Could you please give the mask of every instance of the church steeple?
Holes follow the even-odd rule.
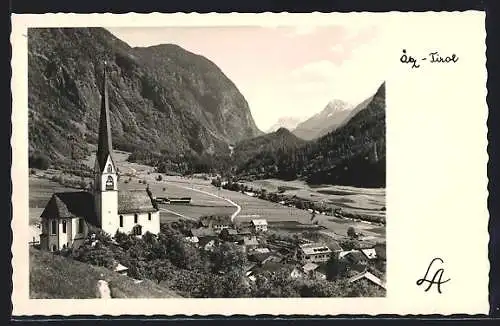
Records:
[[[107,160],[111,155],[112,151],[112,147],[111,128],[109,114],[109,106],[108,95],[107,82],[106,69],[107,65],[104,61],[103,85],[102,83],[101,100],[100,121],[98,139],[97,160],[100,172],[104,171]]]

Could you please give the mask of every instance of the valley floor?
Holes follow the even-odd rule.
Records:
[[[367,243],[385,242],[385,225],[319,214],[313,217],[308,211],[257,198],[238,192],[215,187],[205,178],[200,177],[162,176],[162,181],[156,180],[159,174],[154,172],[153,167],[127,162],[125,153],[118,153],[115,157],[116,162],[122,173],[119,183],[119,189],[146,189],[146,182],[155,197],[192,197],[191,205],[160,205],[160,220],[164,223],[185,219],[197,221],[201,216],[212,215],[232,215],[236,224],[248,224],[252,219],[263,218],[268,221],[270,232],[281,234],[300,234],[305,231],[318,232],[326,242],[333,240],[340,241],[348,239],[347,233],[348,227],[353,227],[363,235],[359,240],[360,244]],[[115,292],[124,297],[160,297],[175,296],[175,293],[157,286],[154,282],[144,283],[140,289],[131,279],[107,270],[105,274],[99,268],[76,262],[60,257],[51,261],[46,254],[30,247],[30,289],[32,297],[40,298],[49,297],[54,298],[61,297],[72,298],[95,297],[95,284],[99,279],[98,275],[105,275],[105,280],[115,285]],[[385,189],[366,189],[332,186],[310,187],[300,182],[288,182],[270,179],[250,182],[246,184],[257,189],[264,188],[270,192],[276,192],[279,186],[284,194],[339,207],[347,211],[368,214],[385,214]],[[29,179],[29,204],[30,240],[38,240],[40,230],[39,225],[41,214],[52,193],[62,191],[76,191],[76,189],[63,186],[48,179],[59,171],[37,171]],[[77,285],[73,279],[75,275],[86,275]],[[51,293],[46,293],[48,289],[57,288],[56,284],[65,284],[59,289],[53,289]],[[66,273],[57,273],[58,269]],[[91,157],[87,163],[93,162]],[[121,284],[117,289],[116,284]]]

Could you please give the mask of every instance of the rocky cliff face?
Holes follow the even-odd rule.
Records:
[[[162,45],[145,48],[132,48],[102,28],[69,28],[65,29],[32,29],[28,30],[29,135],[30,152],[44,152],[55,158],[63,158],[88,152],[87,143],[96,143],[103,68],[103,62],[107,61],[109,97],[114,148],[131,151],[138,149],[171,155],[198,154],[217,154],[229,152],[229,145],[261,134],[253,120],[247,102],[235,86],[214,63],[203,57],[189,52],[176,45]]]

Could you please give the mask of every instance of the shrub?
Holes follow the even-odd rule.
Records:
[[[355,227],[350,226],[347,230],[347,235],[352,238],[356,238],[357,236],[357,234],[354,228]]]
[[[47,170],[50,166],[50,160],[46,155],[39,153],[38,154],[34,154],[30,155],[29,160],[29,167],[31,168],[35,168],[43,170]]]

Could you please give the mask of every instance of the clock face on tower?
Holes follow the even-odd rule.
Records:
[[[112,176],[108,176],[107,178],[106,185],[106,190],[114,190],[114,181]]]

